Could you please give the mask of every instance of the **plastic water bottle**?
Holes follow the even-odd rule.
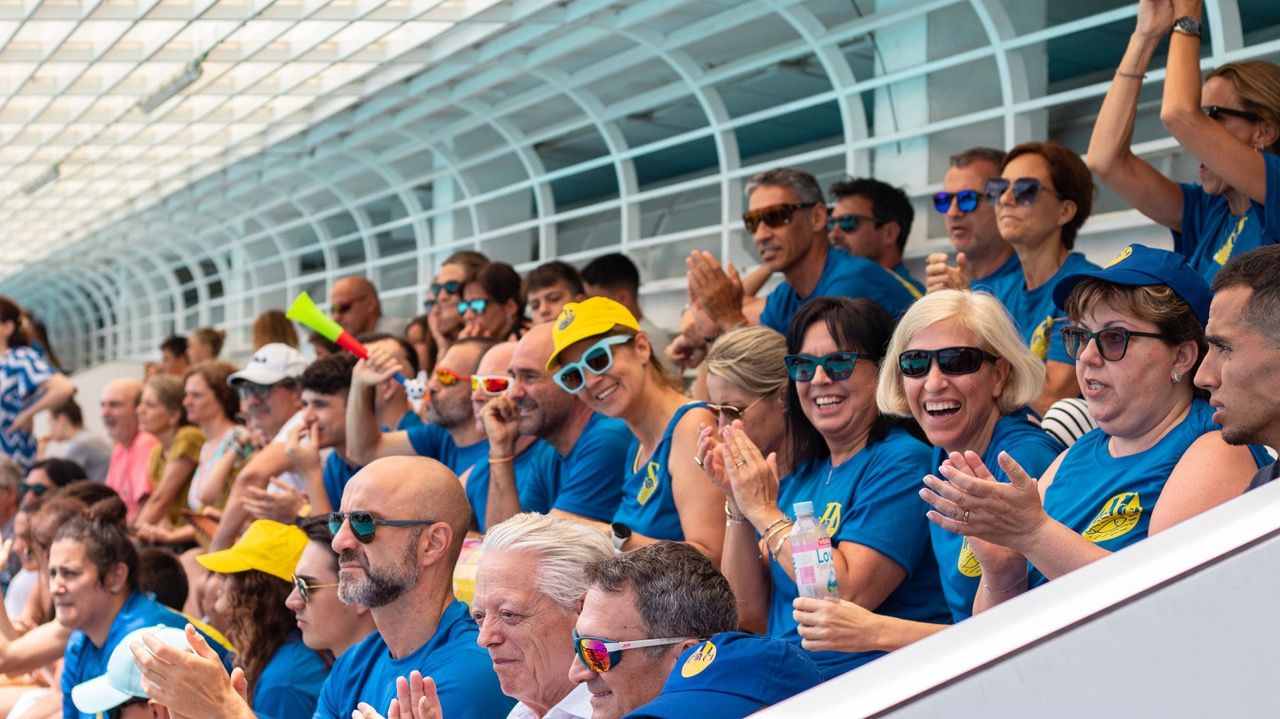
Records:
[[[791,531],[791,550],[799,596],[837,601],[839,596],[830,537],[823,526],[816,521],[812,502],[806,501],[793,505],[796,519]]]

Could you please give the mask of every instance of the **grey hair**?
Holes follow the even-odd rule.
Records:
[[[787,349],[785,337],[769,327],[755,326],[730,330],[717,338],[708,353],[705,362],[708,373],[718,376],[753,396],[764,396],[785,388],[788,382],[785,360]]]
[[[564,612],[577,612],[589,585],[585,571],[586,566],[613,556],[613,548],[602,533],[584,524],[563,518],[533,513],[521,513],[487,529],[483,545],[486,554],[497,551],[521,552],[536,556],[537,570],[535,575],[538,591],[547,596]]]
[[[12,457],[6,456],[0,456],[0,488],[16,491],[25,475],[21,466]]]
[[[755,175],[747,182],[745,190],[748,197],[762,186],[773,186],[789,188],[796,196],[796,202],[822,204],[826,202],[820,185],[814,175],[806,171],[793,168],[776,168]]]
[[[591,588],[613,593],[631,590],[634,594],[634,603],[649,638],[689,638],[706,639],[717,633],[737,630],[739,617],[736,599],[727,580],[707,557],[686,543],[662,541],[589,565],[585,572]],[[665,652],[669,647],[654,648]]]

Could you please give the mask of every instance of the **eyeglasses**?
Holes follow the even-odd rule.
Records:
[[[613,364],[612,347],[631,341],[634,337],[627,335],[615,335],[601,340],[584,352],[580,360],[563,366],[553,374],[553,380],[565,391],[572,394],[581,390],[585,385],[586,378],[585,371],[589,371],[596,375],[605,373]]]
[[[464,300],[457,303],[457,309],[460,315],[465,314],[469,309],[473,310],[478,314],[483,314],[485,311],[489,302],[488,298],[480,298],[468,301]]]
[[[921,349],[907,350],[899,354],[898,363],[901,372],[905,377],[918,378],[927,375],[935,357],[940,371],[948,375],[961,375],[973,373],[979,370],[985,361],[995,362],[998,358],[982,349],[974,347],[950,347],[933,350],[925,350]]]
[[[952,206],[953,198],[956,202],[959,210],[963,213],[973,212],[977,207],[981,198],[980,193],[972,190],[963,190],[955,193],[940,192],[933,195],[933,203],[936,211],[943,214],[947,213]]]
[[[316,589],[327,588],[335,588],[339,586],[338,584],[311,584],[303,577],[294,574],[292,582],[304,603],[309,602],[311,592]]]
[[[758,398],[746,407],[741,409],[732,405],[723,405],[708,403],[706,405],[716,416],[718,421],[726,421],[731,422],[743,419],[747,412],[762,401],[767,395]]]
[[[575,651],[578,657],[587,668],[598,674],[607,672],[621,663],[623,651],[638,648],[673,645],[683,642],[685,638],[649,639],[626,641],[613,641],[601,638],[580,636],[575,628],[572,633]]]
[[[1134,331],[1121,328],[1111,328],[1092,333],[1081,327],[1067,327],[1062,330],[1062,336],[1066,352],[1071,359],[1077,359],[1091,340],[1096,339],[1098,349],[1104,360],[1115,362],[1123,360],[1131,337],[1147,337],[1168,340],[1168,336],[1164,334]]]
[[[842,231],[850,233],[855,232],[858,226],[859,222],[863,221],[873,223],[878,227],[884,223],[884,221],[869,216],[853,214],[844,214],[846,215],[832,216],[827,221],[827,230],[831,231],[838,225]]]
[[[433,297],[438,296],[442,291],[450,295],[460,295],[462,282],[455,280],[451,280],[441,283],[432,282],[429,286],[429,294]]]
[[[806,203],[794,203],[773,205],[744,212],[742,218],[748,232],[754,234],[762,223],[774,229],[789,225],[795,212],[800,209],[808,208],[817,205],[816,201]]]
[[[375,519],[369,511],[352,511],[347,513],[339,512],[328,513],[327,522],[330,531],[336,536],[345,522],[349,524],[353,534],[357,540],[363,544],[369,544],[374,538],[375,528],[379,526],[398,527],[405,527],[422,526],[434,524],[438,520],[426,519],[404,520],[395,520]]]
[[[511,377],[500,375],[472,375],[470,381],[473,392],[482,390],[486,395],[493,396],[499,396],[505,393],[510,389],[511,381]]]
[[[364,297],[358,297],[344,302],[335,303],[331,305],[331,315],[343,314],[347,312],[358,302],[364,299]]]
[[[1253,123],[1261,122],[1261,116],[1250,111],[1240,110],[1213,105],[1208,105],[1201,108],[1202,112],[1208,117],[1221,122],[1222,116],[1229,116],[1241,118]]]
[[[266,385],[245,381],[241,381],[236,384],[236,390],[241,400],[247,400],[252,397],[261,400],[267,399],[271,392],[274,385]]]
[[[31,484],[20,482],[18,486],[19,496],[24,495],[29,492],[38,497],[42,496],[49,488],[47,485],[41,484]]]
[[[454,385],[458,382],[471,382],[472,376],[470,375],[459,373],[444,367],[438,366],[435,370],[435,378],[438,383],[446,388]]]
[[[1012,187],[1015,202],[1020,205],[1031,205],[1035,203],[1042,190],[1052,192],[1060,200],[1067,199],[1062,194],[1051,188],[1045,186],[1036,178],[1019,178],[1011,182],[1003,178],[991,178],[986,181],[984,188],[984,194],[987,200],[994,204],[998,204],[1004,193]]]
[[[845,352],[837,352],[818,357],[804,354],[785,355],[785,363],[789,377],[796,382],[809,382],[813,380],[817,367],[821,367],[828,378],[834,381],[839,381],[847,379],[851,376],[858,359],[875,360],[875,358],[869,355]]]

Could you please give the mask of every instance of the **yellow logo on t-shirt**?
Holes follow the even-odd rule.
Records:
[[[1049,315],[1037,326],[1029,342],[1030,350],[1038,359],[1043,360],[1047,357],[1054,320],[1052,315]]]
[[[982,568],[973,551],[967,536],[962,542],[957,561],[957,569],[963,576],[974,578],[982,576]]]
[[[829,502],[826,507],[820,519],[820,524],[826,529],[828,536],[834,536],[839,529],[842,517],[842,510],[841,503],[837,502]]]
[[[637,502],[642,506],[646,504],[657,489],[660,481],[658,473],[661,468],[658,462],[654,461],[647,462],[646,471],[647,475],[637,496]]]
[[[1129,257],[1132,253],[1133,249],[1132,245],[1126,247],[1112,260],[1105,267],[1110,267],[1120,262]]]
[[[716,656],[716,646],[709,640],[692,653],[681,668],[681,676],[685,678],[690,678],[700,673],[710,665],[714,660]]]
[[[1139,494],[1135,492],[1125,492],[1116,495],[1106,501],[1097,515],[1083,533],[1083,537],[1094,543],[1106,541],[1126,534],[1137,525],[1143,511]]]

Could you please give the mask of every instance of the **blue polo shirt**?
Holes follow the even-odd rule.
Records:
[[[513,459],[513,469],[521,511],[545,514],[550,510],[557,491],[561,471],[559,455],[551,445],[542,439],[538,439]],[[465,489],[478,530],[483,533],[487,530],[486,512],[491,476],[488,455],[474,465],[467,480]]]
[[[893,317],[899,317],[913,301],[911,293],[892,273],[875,263],[864,258],[851,256],[839,248],[829,247],[823,271],[815,288],[808,296],[802,298],[789,283],[784,281],[770,293],[760,319],[760,324],[771,328],[785,335],[791,319],[806,301],[815,297],[834,296],[869,299],[878,303]]]
[[[262,719],[289,719],[308,716],[315,712],[319,694],[329,670],[321,656],[303,644],[300,632],[294,630],[287,641],[278,648],[262,671],[254,686],[253,701],[253,712]]]
[[[418,426],[413,426],[406,429],[408,438],[416,454],[439,461],[460,477],[468,469],[488,457],[489,448],[487,440],[483,440],[464,447],[457,446],[449,433],[438,425],[429,423],[423,423]]]
[[[415,670],[434,679],[444,716],[450,719],[502,719],[517,702],[502,693],[487,650],[477,645],[478,628],[462,602],[455,600],[444,610],[435,634],[421,647],[402,658],[393,658],[381,635],[376,631],[343,653],[336,661],[322,689],[313,719],[348,719],[361,701],[366,703],[383,713],[396,695],[396,679]]]
[[[606,522],[611,521],[618,509],[621,500],[623,484],[627,476],[628,449],[634,440],[634,436],[623,420],[593,413],[569,453],[562,457],[560,484],[552,508]]]
[[[919,299],[925,292],[925,286],[913,277],[905,263],[901,262],[889,272],[908,290],[913,299]]]
[[[1006,275],[1003,281],[988,280],[985,284],[1005,306],[1034,355],[1042,360],[1049,359],[1074,364],[1062,348],[1061,331],[1066,322],[1063,312],[1053,301],[1053,289],[1065,276],[1087,271],[1101,269],[1080,254],[1073,252],[1068,254],[1064,263],[1048,281],[1033,290],[1026,290],[1025,276],[1021,273]]]
[[[95,719],[95,715],[85,714],[77,711],[71,697],[71,689],[84,682],[104,674],[111,654],[121,640],[132,631],[152,626],[161,625],[183,629],[190,621],[186,617],[159,603],[147,595],[134,591],[128,597],[113,621],[102,648],[95,646],[85,633],[79,630],[72,631],[64,655],[64,664],[60,685],[63,696],[62,709],[64,719]],[[205,639],[220,657],[228,670],[231,666],[229,650],[206,634]]]
[[[1209,282],[1230,258],[1268,244],[1280,243],[1280,156],[1270,153],[1262,153],[1266,169],[1266,205],[1252,201],[1243,215],[1233,215],[1225,196],[1208,194],[1199,184],[1181,184],[1183,207],[1180,232],[1172,232],[1175,252],[1184,255],[1191,266]]]

